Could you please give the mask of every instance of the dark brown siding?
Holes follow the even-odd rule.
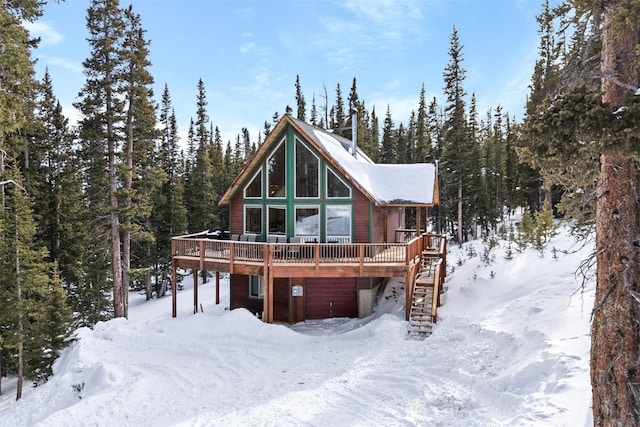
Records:
[[[305,288],[306,296],[306,315],[307,319],[321,319],[335,317],[357,317],[357,280],[354,278],[329,278],[327,279],[307,279]]]
[[[249,298],[249,276],[233,274],[230,277],[230,309],[244,308],[254,313],[258,313],[261,317],[264,307],[263,299]]]
[[[373,231],[372,242],[376,243],[380,243],[384,242],[384,211],[382,207],[373,207]]]
[[[352,210],[353,220],[353,228],[354,232],[353,241],[355,243],[370,243],[369,225],[370,221],[370,202],[363,194],[356,190],[353,193],[353,206]]]
[[[291,293],[290,289],[289,280],[288,278],[275,278],[273,286],[274,288],[274,292],[273,313],[275,321],[289,322],[289,317]]]
[[[231,211],[230,228],[230,232],[234,234],[243,234],[243,203],[242,192],[238,191],[234,196],[231,202]]]

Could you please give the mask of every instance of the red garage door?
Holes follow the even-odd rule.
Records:
[[[335,317],[357,317],[357,278],[323,278],[321,279],[307,279],[305,288],[306,294],[306,319],[321,319]]]

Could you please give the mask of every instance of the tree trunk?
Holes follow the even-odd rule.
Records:
[[[459,181],[458,188],[458,197],[457,216],[458,228],[457,232],[458,244],[461,246],[463,243],[463,236],[466,236],[466,231],[462,229],[464,228],[463,221],[463,190],[462,181]]]
[[[19,231],[17,206],[16,205],[15,222],[15,243],[16,247],[15,252],[15,263],[16,285],[18,309],[17,318],[18,316],[18,368],[16,394],[16,400],[19,400],[22,396],[24,373],[24,328],[23,319],[25,316],[26,307],[23,306],[22,301],[22,292],[20,272]]]
[[[640,177],[639,162],[622,152],[609,152],[601,155],[597,192],[596,215],[597,281],[591,336],[591,376],[594,426],[640,426],[640,287],[638,283],[640,276],[640,198],[639,191]],[[623,105],[626,98],[626,90],[617,81],[637,86],[638,78],[635,49],[638,40],[637,33],[631,28],[615,31],[610,24],[621,0],[605,3],[605,26],[601,61],[603,100],[614,110]]]

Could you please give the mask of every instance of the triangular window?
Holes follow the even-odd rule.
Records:
[[[244,193],[245,198],[262,198],[262,169],[260,169],[254,176],[250,182],[245,188],[245,195]]]
[[[327,167],[327,198],[347,198],[351,197],[351,191],[350,187],[346,185],[344,181],[339,177],[331,170]]]

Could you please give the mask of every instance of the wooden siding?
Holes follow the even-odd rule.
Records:
[[[239,191],[233,196],[231,204],[230,225],[230,233],[237,234],[242,234],[244,230],[243,229],[243,218],[244,214],[243,201],[243,191]]]
[[[234,274],[230,274],[230,309],[244,308],[255,314],[262,315],[264,304],[263,299],[251,298],[249,296],[249,276]]]
[[[357,317],[357,278],[328,278],[326,279],[307,279],[305,289],[307,294],[306,315],[306,319],[321,319],[335,317]]]
[[[370,202],[362,193],[355,189],[352,191],[353,197],[352,215],[353,239],[353,243],[370,243]]]
[[[274,288],[273,315],[275,321],[290,322],[290,313],[291,293],[290,280],[287,278],[274,278]]]

